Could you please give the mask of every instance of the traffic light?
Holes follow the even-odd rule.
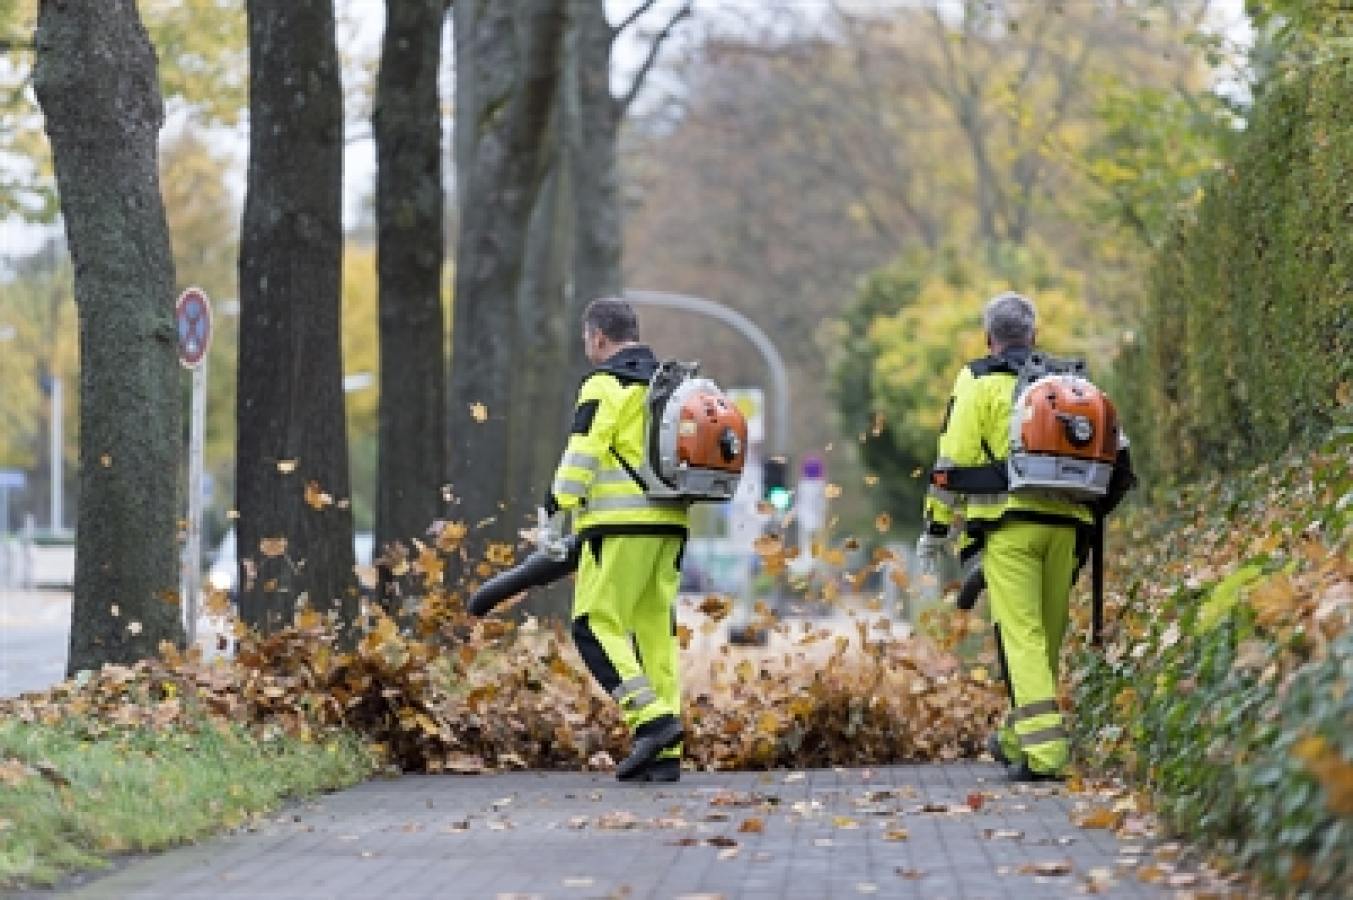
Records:
[[[790,506],[792,502],[792,491],[789,485],[788,476],[788,461],[782,457],[773,457],[765,460],[763,464],[763,499],[779,512],[785,512]]]

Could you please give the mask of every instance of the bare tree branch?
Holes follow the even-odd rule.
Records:
[[[612,34],[613,38],[626,30],[656,5],[657,0],[643,0],[621,23],[613,28]]]
[[[654,38],[650,45],[648,54],[633,80],[629,89],[618,102],[621,115],[627,111],[642,88],[652,68],[663,45],[679,23],[693,14],[693,2],[687,0]]]

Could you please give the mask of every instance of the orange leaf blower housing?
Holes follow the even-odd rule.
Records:
[[[744,415],[717,390],[697,389],[683,398],[680,405],[676,455],[679,462],[693,468],[713,469],[739,473],[744,469],[747,440],[747,425]]]
[[[1056,456],[1112,464],[1118,454],[1120,437],[1117,412],[1111,400],[1098,388],[1087,380],[1073,375],[1048,375],[1034,382],[1018,397],[1016,414],[1012,424],[1018,425],[1018,432],[1011,435],[1012,451],[1035,455]]]

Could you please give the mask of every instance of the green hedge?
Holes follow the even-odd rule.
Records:
[[[1080,651],[1073,667],[1079,761],[1092,771],[1119,769],[1150,790],[1166,823],[1179,833],[1211,843],[1259,874],[1280,894],[1314,897],[1353,896],[1353,427],[1343,426],[1321,444],[1241,477],[1233,476],[1185,489],[1173,504],[1142,512],[1114,542],[1132,547],[1119,561],[1109,583],[1122,588],[1111,607],[1113,636],[1104,653]]]
[[[1329,427],[1332,407],[1348,402],[1353,380],[1353,49],[1337,42],[1303,68],[1280,75],[1266,87],[1230,160],[1207,180],[1202,197],[1186,221],[1179,222],[1158,255],[1137,340],[1120,359],[1122,406],[1144,469],[1168,481],[1273,458],[1297,441]]]

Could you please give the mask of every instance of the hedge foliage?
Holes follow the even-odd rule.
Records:
[[[1246,133],[1236,143],[1230,159],[1207,179],[1199,201],[1166,239],[1153,272],[1140,329],[1120,359],[1119,392],[1138,458],[1149,472],[1170,481],[1274,458],[1294,443],[1329,427],[1331,410],[1353,396],[1353,43],[1332,41],[1304,65],[1276,73],[1255,104]]]
[[[1259,875],[1280,895],[1312,897],[1353,896],[1353,427],[1339,426],[1317,449],[1296,452],[1251,474],[1219,478],[1180,491],[1173,504],[1136,512],[1127,532],[1114,535],[1113,546],[1132,548],[1118,558],[1108,583],[1122,589],[1110,597],[1111,636],[1103,653],[1079,652],[1072,672],[1077,717],[1075,746],[1089,769],[1119,769],[1149,788],[1165,821],[1178,832],[1208,841]]]

